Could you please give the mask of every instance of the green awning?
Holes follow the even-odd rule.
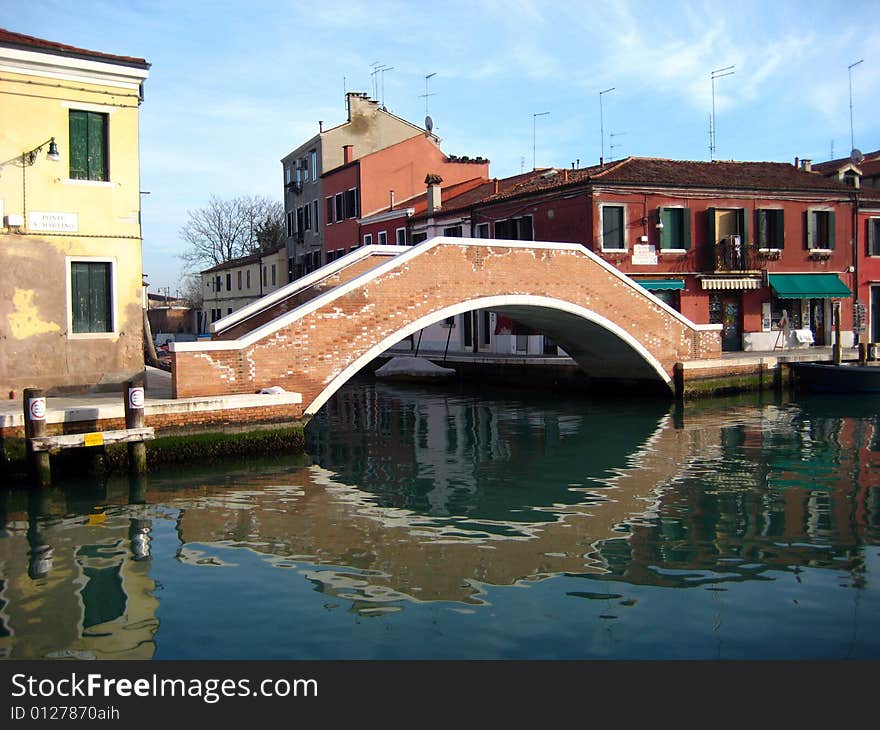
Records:
[[[664,280],[636,280],[637,283],[647,290],[684,290],[684,281],[680,280],[672,280],[666,279]]]
[[[831,298],[848,298],[852,296],[850,289],[844,284],[836,274],[826,273],[819,274],[769,274],[769,284],[779,298],[788,299]]]

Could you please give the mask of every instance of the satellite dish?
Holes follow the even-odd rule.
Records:
[[[857,165],[861,163],[864,159],[864,155],[858,148],[854,148],[851,152],[850,157],[851,162]]]
[[[433,121],[431,117],[430,116],[426,116],[425,121],[425,127],[428,132],[432,132],[433,128]]]

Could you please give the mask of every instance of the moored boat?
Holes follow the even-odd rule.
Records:
[[[873,365],[815,363],[793,363],[792,366],[797,374],[800,386],[811,391],[829,393],[880,393],[880,366]]]

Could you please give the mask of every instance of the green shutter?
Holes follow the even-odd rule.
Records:
[[[71,266],[71,303],[73,333],[112,332],[111,295],[111,272],[109,263],[73,262]]]
[[[663,228],[660,230],[659,243],[661,250],[671,248],[670,241],[670,226],[669,215],[666,207],[660,207],[658,210],[658,219],[663,224]]]
[[[92,112],[88,114],[88,148],[89,170],[89,179],[103,181],[107,179],[106,170],[106,127],[104,114]]]
[[[784,237],[785,233],[784,220],[784,210],[779,210],[775,213],[773,222],[774,226],[775,244],[777,248],[782,249],[784,246]]]
[[[686,250],[690,250],[691,246],[691,212],[690,208],[684,208],[682,211],[682,236],[683,248]]]
[[[88,299],[89,283],[89,276],[88,265],[83,263],[72,263],[71,268],[72,324],[74,333],[87,332],[89,319],[88,313],[89,303]]]
[[[69,115],[69,159],[70,169],[69,174],[71,179],[88,179],[87,126],[87,118],[85,112],[70,110]]]
[[[878,223],[880,223],[880,219],[874,219],[872,218],[867,220],[867,234],[866,238],[867,248],[867,256],[874,256],[877,252],[877,245]]]
[[[708,228],[709,242],[713,249],[717,243],[716,232],[716,208],[712,207],[707,209],[708,220]]]
[[[744,250],[749,244],[749,217],[746,209],[741,209],[739,215],[741,226],[740,230],[741,234],[741,242]]]
[[[836,221],[835,223],[836,214],[833,210],[828,213],[828,249],[835,250],[836,236]]]
[[[814,247],[814,229],[812,212],[808,210],[804,212],[805,220],[805,235],[806,247],[808,250]]]

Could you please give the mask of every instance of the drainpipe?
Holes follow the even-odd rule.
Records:
[[[858,192],[852,192],[852,219],[853,273],[854,295],[854,313],[858,308],[860,303],[859,294],[859,247],[858,222],[859,200]],[[855,346],[860,349],[860,335],[856,330],[855,335]]]

